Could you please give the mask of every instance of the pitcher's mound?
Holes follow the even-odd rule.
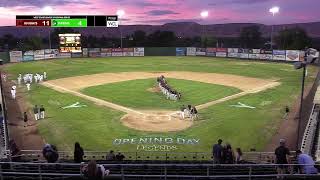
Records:
[[[169,132],[180,131],[189,128],[194,123],[188,119],[186,120],[182,120],[178,117],[176,116],[162,115],[141,115],[131,114],[127,114],[121,118],[121,122],[127,127],[142,131],[159,132]]]

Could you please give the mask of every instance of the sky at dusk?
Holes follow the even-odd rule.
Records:
[[[284,24],[295,23],[320,21],[320,0],[0,0],[0,26],[15,26],[15,15],[114,15],[118,9],[124,10],[125,14],[122,20],[123,24],[161,24],[173,22],[196,22],[200,24],[242,23]],[[273,6],[280,6],[280,12],[273,17],[268,10]],[[205,19],[201,18],[200,12],[204,10],[209,11],[209,16]]]

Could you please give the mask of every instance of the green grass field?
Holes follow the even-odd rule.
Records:
[[[148,79],[136,80],[114,83],[85,88],[81,91],[85,94],[95,97],[124,106],[139,109],[151,109],[155,110],[159,109],[164,110],[178,110],[183,104],[186,105],[188,104],[197,105],[222,98],[236,93],[241,92],[238,88],[230,87],[186,80],[171,79],[167,79],[169,85],[178,91],[182,93],[182,98],[178,101],[167,100],[164,95],[160,92],[151,92],[147,90],[156,86],[156,81],[153,77],[153,79]]]
[[[199,144],[194,145],[186,144],[175,144],[178,148],[174,151],[195,152],[209,152],[213,143],[220,138],[236,147],[241,147],[244,151],[253,148],[263,150],[275,132],[280,122],[286,105],[291,105],[297,98],[300,91],[300,83],[301,71],[293,68],[291,64],[267,63],[205,57],[125,57],[115,58],[86,59],[72,59],[32,62],[6,65],[5,70],[15,77],[20,73],[33,73],[46,71],[50,80],[79,75],[100,73],[105,72],[180,71],[207,72],[229,74],[268,79],[279,79],[281,85],[256,94],[251,94],[235,99],[211,106],[200,111],[201,121],[197,122],[190,128],[183,131],[171,133],[150,133],[133,130],[123,126],[119,120],[124,113],[103,107],[75,96],[58,92],[40,85],[32,86],[32,90],[27,96],[30,107],[35,104],[42,104],[46,107],[49,118],[39,122],[39,132],[47,142],[55,144],[61,149],[72,150],[74,141],[79,141],[86,150],[107,150],[136,151],[137,145],[132,144],[120,145],[113,145],[113,139],[124,138],[155,137],[190,138],[199,139]],[[151,79],[139,81],[131,81],[101,86],[102,91],[97,91],[97,87],[92,87],[82,91],[100,98],[106,98],[120,104],[143,109],[160,108],[171,109],[180,105],[169,103],[161,103],[157,106],[152,101],[161,99],[157,93],[147,93],[146,89],[153,83]],[[195,82],[191,83],[192,88],[203,86],[201,91],[206,93],[198,99],[186,99],[185,103],[194,100],[194,104],[201,103],[210,99],[214,99],[235,93],[239,90],[233,88]],[[152,98],[138,104],[130,99],[129,95],[124,95],[116,90],[123,86],[134,91],[134,96]],[[80,102],[87,105],[87,107],[72,109],[60,109],[75,102]],[[186,94],[194,92],[185,91],[186,81],[172,79],[173,83],[181,88]],[[229,106],[240,102],[256,107],[256,109],[238,108]],[[312,82],[317,69],[309,66],[308,73],[308,83]],[[111,94],[107,96],[100,95],[107,92]],[[211,94],[211,89],[218,94]],[[125,101],[122,97],[126,97]]]

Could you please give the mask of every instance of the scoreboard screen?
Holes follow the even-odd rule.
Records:
[[[97,16],[78,16],[56,15],[52,16],[44,15],[36,15],[32,16],[32,15],[25,16],[21,15],[17,15],[16,18],[16,26],[33,27],[54,27],[52,28],[59,27],[71,27],[75,28],[80,27],[118,27],[118,16],[101,16],[103,15]]]
[[[60,52],[82,52],[81,43],[81,34],[59,34],[59,40],[60,48]]]

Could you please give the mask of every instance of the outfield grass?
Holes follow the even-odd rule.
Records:
[[[119,120],[123,113],[100,106],[75,96],[58,92],[38,85],[32,86],[33,90],[29,93],[28,98],[30,105],[39,104],[45,105],[49,118],[39,122],[39,131],[46,141],[57,145],[60,149],[65,148],[70,150],[75,140],[80,142],[86,150],[107,150],[111,149],[125,151],[136,151],[136,145],[126,145],[116,146],[112,144],[112,140],[119,138],[154,136],[177,137],[195,138],[200,139],[199,145],[178,145],[178,151],[195,151],[199,152],[210,151],[212,145],[219,137],[236,147],[241,147],[244,151],[253,148],[261,151],[270,140],[280,122],[284,112],[284,107],[293,103],[299,95],[301,71],[293,69],[292,64],[265,63],[203,57],[142,57],[124,58],[79,59],[57,60],[33,62],[6,65],[5,70],[14,75],[29,72],[33,73],[47,71],[49,79],[105,72],[148,71],[188,71],[232,74],[259,78],[278,79],[281,85],[256,94],[251,94],[212,106],[199,112],[201,120],[189,129],[174,133],[149,133],[132,130],[122,125]],[[69,105],[78,101],[84,103],[89,107],[62,110],[61,106]],[[229,106],[241,102],[257,108],[255,109],[237,108]],[[309,67],[307,83],[312,82],[316,71],[315,67]]]
[[[149,79],[135,80],[113,83],[85,88],[81,92],[88,95],[111,102],[127,107],[139,109],[150,109],[155,110],[159,109],[164,110],[177,110],[183,105],[197,105],[222,98],[234,94],[242,91],[236,88],[219,85],[205,83],[194,81],[186,80],[182,80],[167,78],[168,84],[182,94],[182,98],[178,101],[169,100],[160,92],[151,92],[149,89],[157,86],[155,78]]]

